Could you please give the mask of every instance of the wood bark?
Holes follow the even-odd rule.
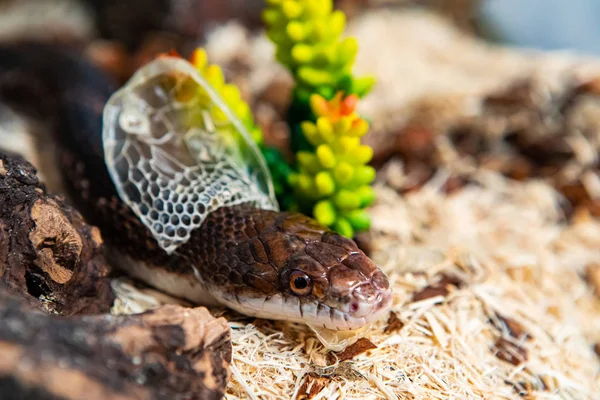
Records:
[[[43,186],[39,182],[35,168],[21,157],[0,153],[0,278],[13,293],[21,295],[32,304],[48,312],[65,315],[102,313],[109,310],[114,298],[108,279],[109,268],[104,258],[102,238],[98,229],[87,224],[79,213],[59,197],[47,194]]]
[[[0,390],[0,398],[7,400],[27,399],[46,400],[112,399],[119,400],[140,399],[144,400],[217,399],[222,397],[226,386],[232,351],[229,328],[224,318],[215,319],[204,307],[191,309],[172,305],[164,306],[146,313],[128,316],[99,315],[66,317],[46,314],[31,308],[20,298],[10,294],[2,283],[0,287]]]

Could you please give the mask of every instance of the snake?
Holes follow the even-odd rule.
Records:
[[[390,310],[392,295],[387,275],[352,241],[300,213],[280,211],[274,196],[270,175],[260,151],[244,127],[218,94],[186,60],[180,57],[164,55],[139,68],[127,82],[119,87],[100,69],[75,52],[48,45],[22,43],[0,46],[0,101],[13,109],[31,116],[50,118],[52,135],[38,140],[42,147],[54,140],[57,144],[55,158],[67,195],[90,224],[100,227],[110,263],[151,286],[199,305],[227,307],[247,316],[300,323],[335,331],[360,329],[381,318]]]

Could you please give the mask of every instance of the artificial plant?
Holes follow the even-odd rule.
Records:
[[[289,175],[288,182],[293,188],[293,201],[290,207],[311,215],[319,221],[346,236],[351,237],[358,231],[369,229],[370,221],[365,209],[374,200],[374,193],[369,184],[375,179],[375,170],[367,165],[372,156],[372,148],[360,144],[360,138],[368,131],[368,123],[356,114],[356,102],[369,92],[374,82],[372,77],[356,77],[352,71],[358,48],[356,38],[342,37],[346,21],[344,12],[334,10],[332,0],[266,0],[267,6],[263,13],[267,35],[276,46],[276,59],[291,72],[295,82],[292,101],[287,118],[291,133],[291,143],[295,156],[294,172]]]
[[[348,94],[355,94],[361,97],[367,93],[374,83],[374,79],[370,77],[357,78],[351,73],[358,47],[357,39],[351,37],[345,38],[341,37],[345,27],[346,19],[344,12],[333,10],[332,0],[266,0],[267,6],[262,15],[266,26],[267,35],[276,46],[276,59],[291,71],[294,76],[296,83],[294,96],[297,101],[308,102],[312,94],[318,94],[329,100],[340,90]]]
[[[356,231],[363,231],[369,229],[370,219],[365,209],[374,199],[374,191],[369,185],[375,177],[375,169],[367,164],[372,159],[373,151],[371,147],[360,144],[360,138],[368,131],[368,123],[357,115],[355,108],[358,97],[354,95],[344,96],[340,91],[332,100],[328,101],[316,94],[310,98],[311,109],[316,118],[316,122],[306,121],[301,124],[301,129],[309,143],[315,147],[315,151],[300,151],[296,153],[298,170],[290,176],[290,182],[295,189],[296,196],[300,210],[310,207],[313,215],[321,224],[329,226],[345,236],[352,237]]]

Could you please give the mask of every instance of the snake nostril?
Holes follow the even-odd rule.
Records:
[[[359,304],[355,302],[356,303],[352,303],[350,307],[350,312],[353,313],[357,312],[359,308]]]

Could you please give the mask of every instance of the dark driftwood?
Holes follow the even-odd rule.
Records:
[[[61,399],[217,399],[222,397],[227,383],[232,350],[228,325],[224,319],[216,319],[204,308],[191,309],[178,306],[166,306],[147,313],[129,316],[113,316],[109,315],[79,316],[74,314],[91,314],[108,312],[114,298],[107,275],[108,268],[103,256],[102,241],[99,231],[85,223],[80,214],[59,198],[46,194],[39,182],[34,168],[20,157],[0,154],[0,398],[4,400],[23,399],[50,400]]]
[[[128,316],[80,316],[66,317],[49,315],[33,309],[0,286],[0,387],[0,396],[3,400],[30,399],[42,400],[67,399],[120,399],[124,400],[135,399],[217,399],[222,398],[227,381],[232,350],[228,325],[223,318],[214,319],[205,308],[191,309],[168,305],[143,314]]]
[[[83,313],[91,314],[109,311],[114,297],[107,277],[108,268],[103,255],[101,235],[98,229],[85,223],[81,215],[60,198],[47,194],[38,180],[35,169],[19,156],[11,156],[0,153],[0,278],[13,293],[20,294],[34,305],[46,311],[64,315]]]

